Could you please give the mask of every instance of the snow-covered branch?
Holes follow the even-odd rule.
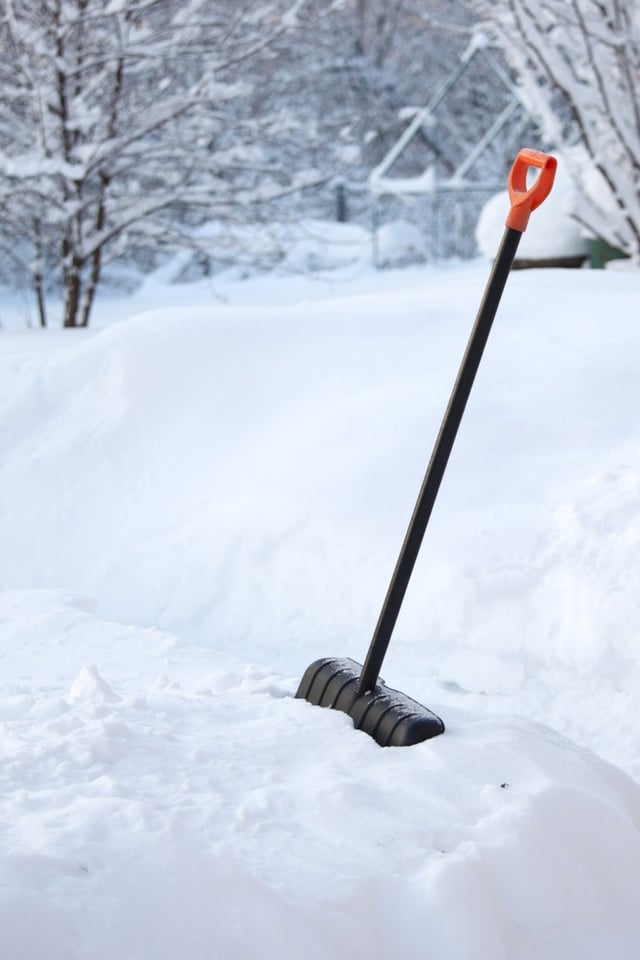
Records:
[[[636,91],[640,74],[640,0],[475,0],[518,74],[525,96],[540,118],[548,136],[562,154],[577,183],[574,215],[589,233],[605,239],[640,261],[640,108]]]

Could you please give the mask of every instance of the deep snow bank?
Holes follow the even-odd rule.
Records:
[[[53,338],[47,351],[38,336],[7,338],[0,413],[1,446],[0,579],[7,588],[62,587],[96,599],[103,616],[171,631],[212,648],[243,652],[262,664],[297,673],[324,652],[363,657],[486,278],[485,265],[454,271],[409,271],[402,286],[393,274],[341,291],[329,299],[308,283],[309,300],[286,306],[204,307],[149,313],[87,337]],[[638,485],[637,276],[550,270],[513,275],[505,295],[386,665],[389,682],[427,698],[437,681],[443,696],[476,707],[497,696],[490,708],[525,711],[640,773],[627,699],[640,693],[633,624],[638,622]],[[595,698],[615,716],[616,737],[579,703]]]

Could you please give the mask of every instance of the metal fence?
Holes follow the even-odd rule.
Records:
[[[504,187],[485,184],[478,187],[438,186],[431,192],[423,194],[387,194],[371,198],[371,220],[374,231],[384,224],[394,220],[405,220],[416,226],[423,237],[428,260],[433,261],[453,258],[470,259],[478,254],[475,232],[479,215],[486,202]]]

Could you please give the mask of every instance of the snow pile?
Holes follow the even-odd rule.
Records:
[[[381,750],[343,716],[294,699],[298,679],[309,661],[328,654],[362,659],[486,279],[486,265],[365,274],[358,280],[267,277],[221,291],[228,303],[211,304],[208,285],[184,292],[193,306],[168,306],[92,332],[1,334],[0,583],[0,733],[1,929],[11,960],[174,960],[379,957],[426,949],[435,960],[636,957],[640,929],[640,898],[635,881],[640,841],[639,741],[634,722],[640,682],[635,653],[640,567],[640,459],[637,446],[637,273],[525,271],[511,277],[384,669],[385,679],[443,715],[446,735],[414,748]],[[113,314],[149,304],[149,286],[135,302],[112,305]]]
[[[636,875],[640,846],[639,788],[622,773],[542,727],[449,710],[447,736],[411,749],[383,750],[352,728],[347,717],[293,699],[294,682],[213,652],[193,651],[165,634],[100,621],[73,598],[52,592],[8,593],[1,597],[5,675],[21,678],[4,686],[1,702],[3,852],[0,915],[5,946],[11,956],[155,958],[251,958],[346,957],[361,949],[381,959],[428,944],[432,957],[453,960],[470,957],[596,956],[605,949],[624,958],[640,932]],[[80,666],[79,656],[94,659],[102,668]]]
[[[418,227],[405,220],[393,220],[378,227],[373,234],[368,230],[354,223],[334,223],[315,220],[287,227],[282,234],[283,247],[286,251],[278,265],[279,272],[324,273],[352,267],[364,268],[371,266],[372,254],[376,266],[385,268],[425,262],[427,258],[424,236]]]
[[[309,219],[300,222],[266,224],[259,230],[242,224],[231,228],[226,224],[212,223],[198,230],[196,236],[209,261],[220,268],[227,278],[242,276],[242,271],[253,273],[259,268],[268,269],[280,276],[295,274],[325,275],[334,279],[337,271],[354,273],[370,268],[374,259],[377,267],[391,267],[424,262],[427,258],[424,236],[415,225],[405,220],[395,220],[382,225],[373,232],[358,224]],[[181,282],[202,276],[203,255],[185,251],[170,259],[155,276],[154,283],[161,277],[166,282]],[[232,262],[234,266],[222,267]]]
[[[403,266],[412,263],[421,263],[427,261],[427,252],[424,236],[417,226],[405,220],[394,220],[382,225],[377,229],[375,238],[376,250],[376,266],[381,267]]]
[[[559,166],[551,195],[532,216],[519,244],[517,257],[521,259],[542,261],[560,258],[586,257],[588,253],[588,241],[576,220],[571,217],[573,206],[574,186],[563,168]],[[493,259],[504,230],[505,222],[510,204],[508,192],[504,191],[493,196],[482,209],[476,227],[476,241],[482,255]]]
[[[370,261],[371,253],[371,236],[369,231],[359,225],[351,223],[335,223],[318,220],[310,220],[284,227],[282,234],[283,246],[286,252],[279,265],[281,269],[305,273],[309,272],[326,271]]]

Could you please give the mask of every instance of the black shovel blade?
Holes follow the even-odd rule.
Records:
[[[326,658],[315,661],[306,669],[295,696],[316,705],[341,710],[351,717],[356,728],[368,734],[381,746],[407,746],[419,743],[443,733],[445,728],[443,721],[430,710],[401,692],[389,688],[379,678],[373,690],[363,694],[356,692],[362,666],[350,658]]]

